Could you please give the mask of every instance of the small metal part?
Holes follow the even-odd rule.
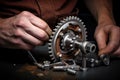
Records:
[[[67,68],[67,66],[53,66],[53,70],[58,71],[65,71]]]
[[[76,40],[75,39],[74,44],[80,48],[82,52],[86,54],[90,53],[94,53],[96,50],[96,45],[88,41],[85,41],[81,42]]]
[[[66,71],[71,74],[76,74],[77,72],[77,71],[69,68],[68,67]]]
[[[82,59],[82,66],[81,70],[86,71],[87,70],[87,66],[85,65],[87,65],[86,61],[87,61],[85,56],[83,56]]]
[[[56,62],[49,65],[53,67],[54,66],[65,66],[65,62],[64,64],[61,60],[60,62]]]
[[[43,69],[45,68],[43,64],[37,63],[34,64],[38,67],[38,68]]]
[[[100,61],[96,59],[94,59],[92,58],[90,67],[92,67],[92,68],[99,65],[100,63]]]
[[[101,56],[100,54],[100,58],[104,64],[105,65],[107,65],[107,67],[110,63],[110,59],[109,55],[102,54]]]
[[[78,65],[69,65],[68,68],[78,71],[80,70],[80,66]]]
[[[38,67],[42,69],[44,69],[44,65],[37,62],[37,61],[30,51],[28,51],[28,53],[34,62],[34,64]]]
[[[50,65],[50,61],[45,61],[43,62],[44,68],[44,69],[49,70],[51,66]]]

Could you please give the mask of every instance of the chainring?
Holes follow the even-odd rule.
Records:
[[[80,49],[77,49],[73,47],[71,49],[70,45],[64,47],[64,49],[62,49],[63,42],[62,44],[62,42],[65,37],[66,34],[70,32],[74,33],[72,34],[78,37],[77,38],[81,41],[86,41],[87,37],[87,32],[84,24],[80,18],[76,16],[69,16],[65,18],[59,22],[53,31],[51,36],[50,37],[48,45],[49,45],[48,50],[49,48],[49,54],[51,58],[52,61],[54,62],[65,59],[69,59],[74,58],[74,56],[78,55],[76,54],[80,52]],[[66,48],[66,52],[65,50]],[[69,50],[70,49],[72,50]]]

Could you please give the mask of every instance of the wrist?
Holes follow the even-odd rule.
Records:
[[[99,16],[98,19],[98,25],[105,25],[103,26],[108,25],[116,25],[115,21],[113,17],[114,16],[112,16],[105,14],[106,15],[103,14]]]

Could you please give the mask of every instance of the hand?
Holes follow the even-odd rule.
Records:
[[[51,30],[46,22],[32,14],[32,13],[25,11],[24,11],[19,14],[15,16],[5,19],[1,19],[0,22],[0,46],[8,48],[21,49],[29,50],[33,48],[38,45],[42,45],[46,40],[48,40],[50,33],[51,35]]]
[[[104,54],[108,54],[112,55],[116,56],[114,55],[120,56],[120,27],[113,25],[107,25],[99,24],[96,29],[95,34],[95,38],[97,42],[99,50],[99,55]]]

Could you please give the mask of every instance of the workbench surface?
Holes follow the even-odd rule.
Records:
[[[8,63],[2,62],[0,62],[0,78],[6,80],[110,80],[108,79],[113,80],[119,80],[120,78],[120,59],[115,59],[111,60],[110,66],[103,66],[92,68],[87,68],[89,69],[85,72],[79,71],[76,75],[70,74],[66,73],[68,72],[59,71],[59,72],[51,70],[42,70],[35,66],[35,65],[27,63],[21,64],[16,64],[16,65]]]

